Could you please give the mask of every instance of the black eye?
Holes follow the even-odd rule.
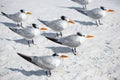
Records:
[[[103,6],[99,7],[103,10],[106,10]]]
[[[32,25],[35,29],[36,27],[37,29],[36,24],[33,24]]]
[[[77,35],[82,36],[83,36],[81,33],[77,32]]]
[[[20,12],[24,13],[26,12],[22,9],[21,8]]]
[[[66,17],[65,16],[61,16],[62,21],[63,20],[66,20]]]
[[[51,56],[59,56],[59,55],[55,53]]]

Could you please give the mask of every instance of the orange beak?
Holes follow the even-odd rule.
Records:
[[[26,14],[33,14],[30,12],[26,12]]]
[[[43,27],[41,28],[39,29],[41,30],[49,30],[47,28]]]
[[[69,20],[68,23],[74,24],[76,23],[72,20]]]
[[[68,56],[66,55],[62,55],[59,57],[64,58],[68,58]]]
[[[95,36],[89,35],[87,35],[86,38],[93,38]]]
[[[115,11],[110,9],[108,10],[106,11],[108,12],[115,12]]]

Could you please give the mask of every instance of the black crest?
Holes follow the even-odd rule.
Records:
[[[84,36],[79,32],[77,32],[77,35],[82,36]]]

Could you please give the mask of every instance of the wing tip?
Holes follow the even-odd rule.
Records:
[[[17,53],[19,56],[30,62],[32,62],[32,61],[31,57],[24,55],[20,53]]]
[[[49,37],[45,37],[48,39],[52,41],[57,43],[62,44],[62,43],[58,41],[58,39],[51,38]]]

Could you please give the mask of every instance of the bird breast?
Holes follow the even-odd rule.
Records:
[[[34,29],[33,32],[34,36],[36,36],[40,35],[40,31],[38,29]]]
[[[67,21],[59,20],[55,21],[54,23],[52,23],[51,27],[54,31],[58,31],[59,32],[65,29],[68,25]]]
[[[88,12],[88,16],[92,18],[93,19],[99,19],[103,18],[106,14],[106,11],[100,9],[100,8],[96,8]]]
[[[82,5],[86,5],[90,3],[92,0],[76,0],[74,1]]]
[[[76,35],[70,35],[70,36],[63,38],[62,37],[59,41],[62,43],[64,43],[62,44],[70,47],[78,47],[81,43],[79,37]]]
[[[34,38],[40,34],[39,30],[37,29],[30,28],[26,28],[23,30],[25,31],[20,34],[28,40],[30,40]]]
[[[17,13],[7,16],[10,18],[10,19],[18,23],[19,23],[27,19],[27,15],[23,13],[19,13],[21,12]]]
[[[38,66],[41,67],[41,68],[46,70],[50,70],[54,69],[59,66],[61,61],[58,57],[48,56],[43,56],[45,57],[41,57],[37,58],[39,57],[34,57],[32,61]]]
[[[27,14],[24,13],[20,13],[19,18],[23,21],[27,19]]]

